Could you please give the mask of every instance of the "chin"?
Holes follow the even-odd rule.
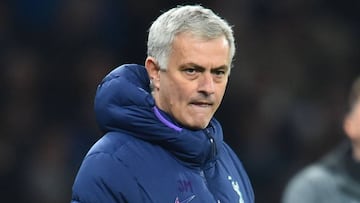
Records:
[[[211,119],[206,118],[197,116],[188,116],[192,119],[183,120],[186,121],[182,124],[186,127],[193,130],[199,130],[204,129],[208,126]]]
[[[193,125],[192,129],[194,129],[199,130],[204,129],[208,126],[209,122],[203,122],[205,123],[200,123]]]
[[[183,126],[192,130],[199,130],[203,129],[207,127],[207,125],[198,123],[194,123],[194,122],[192,123],[186,123],[182,124]]]

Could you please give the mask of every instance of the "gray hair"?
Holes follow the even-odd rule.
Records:
[[[235,54],[235,45],[232,27],[223,19],[217,15],[211,10],[198,5],[187,5],[185,6],[178,6],[169,10],[161,15],[154,21],[149,30],[147,46],[148,50],[147,51],[148,56],[154,57],[157,61],[160,68],[165,69],[167,68],[168,60],[171,50],[173,41],[176,36],[181,33],[188,32],[195,36],[204,39],[215,39],[224,36],[228,42],[229,46],[229,65],[231,68],[232,60]]]

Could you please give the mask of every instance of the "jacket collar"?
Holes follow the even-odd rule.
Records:
[[[182,161],[193,166],[200,166],[204,164],[208,161],[217,157],[213,155],[214,150],[218,152],[222,142],[223,138],[221,126],[215,118],[212,118],[208,127],[203,130],[193,130],[185,128],[175,123],[169,115],[155,106],[155,102],[151,94],[149,86],[149,79],[145,67],[134,64],[126,64],[115,69],[107,75],[99,85],[97,91],[95,98],[95,110],[97,122],[100,128],[103,132],[116,131],[126,133],[146,141],[159,145],[173,154]],[[214,139],[215,145],[211,144],[209,140],[209,135]]]

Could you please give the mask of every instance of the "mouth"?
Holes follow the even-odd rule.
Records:
[[[191,104],[189,105],[192,105],[200,107],[209,107],[213,106],[213,102],[203,101],[194,101],[189,103]]]

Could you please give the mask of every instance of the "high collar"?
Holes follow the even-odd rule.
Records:
[[[213,154],[214,150],[218,152],[223,140],[223,136],[221,126],[215,118],[212,118],[208,127],[202,130],[193,130],[185,128],[175,123],[172,117],[155,106],[155,102],[151,94],[149,86],[150,82],[145,67],[133,64],[126,64],[115,69],[107,75],[99,85],[97,91],[95,98],[95,108],[96,118],[100,129],[104,132],[114,131],[123,132],[149,142],[159,145],[167,150],[184,162],[193,166],[200,166],[204,164],[208,161],[216,158]],[[209,139],[210,135],[214,139],[215,145],[211,144]]]

